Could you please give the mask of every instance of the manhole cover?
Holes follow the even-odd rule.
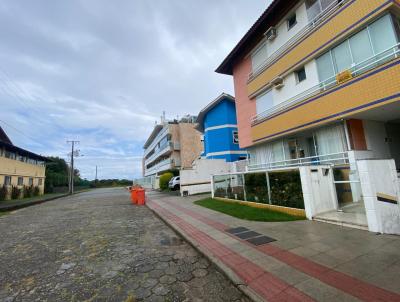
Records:
[[[235,228],[227,229],[226,232],[233,234],[241,233],[242,232],[248,231],[250,230],[244,227],[237,227]]]
[[[256,246],[261,245],[275,241],[277,240],[272,238],[271,238],[267,236],[260,236],[262,237],[257,237],[249,239],[246,241]]]
[[[248,231],[246,232],[241,233],[237,234],[234,234],[238,237],[242,239],[246,239],[258,236],[261,236],[261,234],[254,231]]]

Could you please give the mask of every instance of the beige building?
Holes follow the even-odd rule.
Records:
[[[181,169],[190,168],[194,160],[200,156],[202,149],[201,133],[195,129],[195,117],[188,116],[180,120],[168,121],[164,120],[159,124],[156,125],[144,145],[143,166],[143,177],[156,176],[166,171],[174,169]]]
[[[15,186],[21,189],[25,186],[39,187],[40,194],[44,194],[45,170],[45,166],[46,158],[13,145],[11,141],[0,126],[0,186],[6,186],[10,194],[12,186]]]

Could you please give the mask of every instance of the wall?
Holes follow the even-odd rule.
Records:
[[[386,128],[385,127],[385,123],[376,121],[367,120],[363,120],[364,131],[367,145],[367,149],[372,151],[374,155],[374,158],[379,159],[387,159],[391,158],[389,144],[385,142],[385,138],[387,138]]]
[[[267,42],[267,47],[268,57],[272,54],[288,41],[291,38],[304,28],[308,24],[308,20],[306,8],[304,1],[300,6],[298,6],[283,18],[282,22],[276,26],[277,31],[277,35],[275,39]],[[289,30],[288,29],[286,19],[292,15],[295,10],[296,14],[297,24]]]
[[[273,79],[285,72],[291,70],[317,56],[330,47],[342,39],[344,35],[348,35],[356,31],[378,15],[383,11],[395,5],[392,1],[382,0],[369,0],[367,1],[360,0],[356,1],[349,1],[343,5],[329,18],[329,22],[325,22],[319,27],[300,41],[294,47],[287,50],[284,56],[281,57],[248,84],[248,93],[250,95],[261,89]]]
[[[303,166],[299,168],[301,180],[306,217],[311,220],[318,214],[338,209],[337,208],[336,191],[333,182],[333,174],[331,166],[317,165],[319,166]],[[328,170],[328,174],[323,173]]]
[[[290,73],[287,77],[284,78],[284,86],[280,89],[273,89],[273,95],[274,105],[277,105],[317,85],[318,85],[319,81],[317,68],[315,59],[305,65],[306,76],[306,80],[302,81],[303,82],[297,83],[296,76],[294,72]]]
[[[226,162],[222,159],[217,160],[201,159],[197,159],[194,164],[192,169],[182,170],[180,172],[180,177],[181,187],[180,189],[182,196],[184,191],[188,192],[188,195],[207,192],[211,192],[211,175],[214,174],[230,173],[232,165]]]
[[[400,123],[395,124],[393,123],[388,123],[387,125],[386,123],[386,128],[387,134],[390,140],[389,145],[391,156],[395,161],[397,169],[399,169],[400,171]]]
[[[11,184],[17,187],[18,181],[18,176],[24,177],[24,185],[28,186],[30,177],[34,178],[33,186],[38,186],[42,195],[44,191],[45,173],[45,167],[31,164],[23,162],[16,160],[9,159],[4,157],[0,157],[0,185],[4,185],[4,176],[12,176],[12,180]],[[38,184],[39,178],[42,178],[42,184],[40,187]]]
[[[398,94],[400,90],[400,60],[397,59],[342,84],[336,86],[327,91],[303,101],[299,104],[281,112],[277,115],[255,125],[251,129],[252,137],[254,142],[269,140],[291,133],[299,132],[299,131],[345,118],[351,118],[355,114],[367,111],[388,104],[396,102],[400,104],[400,100]]]
[[[251,126],[250,121],[252,117],[256,115],[256,105],[255,101],[250,100],[248,96],[247,89],[247,80],[252,68],[251,63],[251,57],[246,57],[235,65],[233,69],[234,85],[235,97],[237,120],[239,135],[239,144],[241,148],[245,148],[252,145],[251,130]]]
[[[195,124],[187,123],[180,123],[179,125],[180,153],[180,160],[181,168],[191,168],[194,160],[199,157],[203,149],[203,145],[201,139],[201,133],[194,128]]]
[[[400,234],[400,206],[399,201],[400,197],[398,180],[396,168],[394,160],[361,160],[357,162],[366,213],[368,223],[368,227],[371,232],[375,232],[393,234]]]

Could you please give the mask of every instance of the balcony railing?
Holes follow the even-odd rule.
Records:
[[[283,111],[288,108],[301,102],[309,98],[325,91],[339,84],[340,84],[337,79],[337,74],[336,76],[331,77],[315,86],[285,101],[258,114],[251,119],[252,126]],[[349,71],[352,79],[391,60],[400,57],[400,43],[399,43],[382,52],[367,59],[355,65],[348,70]]]
[[[169,127],[167,126],[165,126],[157,135],[154,139],[153,142],[148,146],[144,152],[144,156],[145,156],[149,153],[154,149],[156,145],[161,139],[169,130]]]
[[[326,19],[334,13],[337,9],[345,4],[348,0],[344,0],[340,2],[334,1],[320,13],[301,30],[297,34],[292,37],[285,43],[267,58],[258,68],[250,73],[248,77],[248,83],[264,71],[274,63],[276,59],[282,55],[285,51],[311,32],[317,29],[318,25],[319,25]]]
[[[348,163],[348,152],[339,152],[341,153],[336,153],[320,155],[294,159],[257,164],[251,164],[247,167],[249,171],[263,170],[276,169],[274,168],[294,167],[308,165],[329,164],[333,165],[344,164]]]
[[[146,176],[152,174],[154,174],[160,171],[170,169],[168,168],[172,168],[173,160],[172,158],[168,158],[158,163],[152,167],[148,169],[145,170],[145,174]]]
[[[180,150],[180,145],[178,142],[174,142],[168,141],[165,143],[156,150],[155,153],[145,160],[145,164],[147,165],[158,158],[159,157],[170,151],[176,150]]]

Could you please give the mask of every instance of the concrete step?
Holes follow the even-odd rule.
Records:
[[[334,211],[314,216],[313,220],[321,222],[333,224],[357,229],[368,230],[368,225],[367,220],[365,214],[361,213],[349,213]]]

